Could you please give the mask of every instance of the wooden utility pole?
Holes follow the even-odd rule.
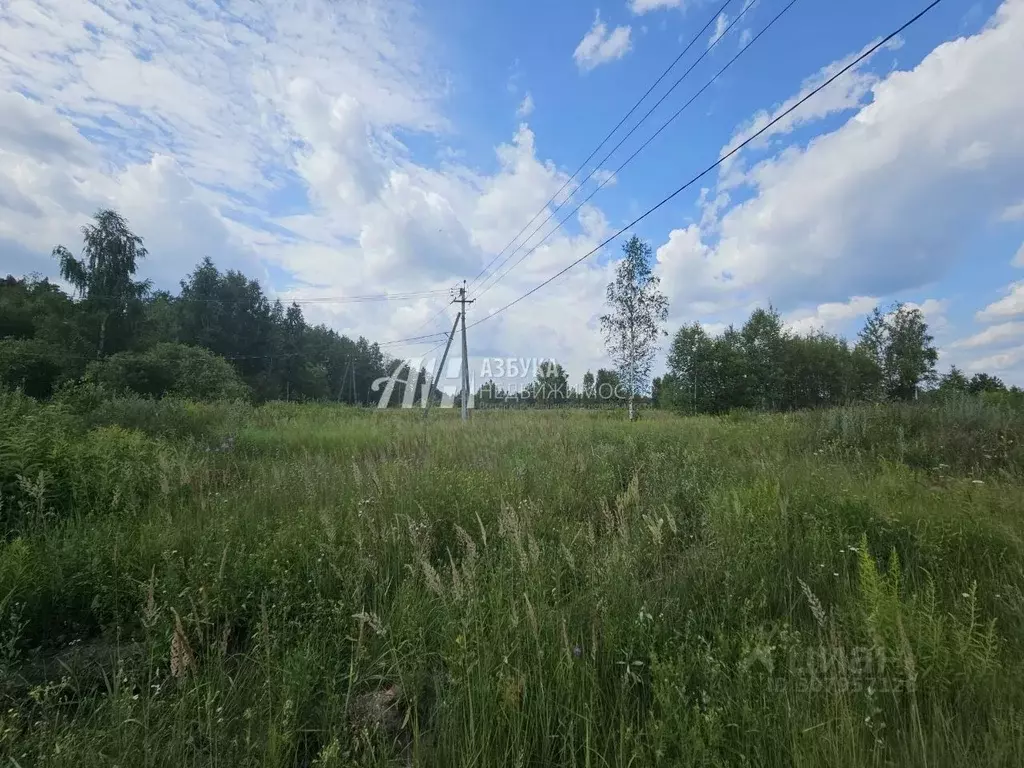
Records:
[[[460,314],[461,318],[462,366],[462,384],[461,415],[462,421],[468,421],[469,416],[468,401],[470,394],[470,382],[468,352],[466,330],[466,305],[475,302],[466,298],[466,287],[465,280],[459,290],[459,298],[452,302],[461,304]]]

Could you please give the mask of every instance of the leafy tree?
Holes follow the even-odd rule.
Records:
[[[558,404],[564,402],[568,396],[568,375],[562,366],[555,362],[539,365],[532,389],[534,399],[547,404]]]
[[[1004,392],[1008,390],[1005,385],[998,377],[983,373],[976,373],[971,379],[966,389],[972,394],[978,394],[990,392]]]
[[[862,351],[877,367],[879,374],[876,394],[892,400],[907,400],[915,397],[921,385],[933,380],[937,352],[921,311],[903,304],[895,304],[887,314],[876,307],[868,318],[859,338]]]
[[[773,410],[782,406],[785,386],[784,349],[787,340],[780,315],[774,308],[755,309],[740,331],[746,360],[748,384],[746,394],[750,406],[763,410]]]
[[[617,371],[602,368],[597,371],[594,387],[595,395],[598,399],[606,401],[622,399],[623,395],[621,381]]]
[[[582,395],[585,397],[594,397],[596,393],[595,390],[595,378],[593,373],[589,370],[583,375],[582,386]]]
[[[650,264],[653,250],[635,235],[623,246],[623,257],[617,265],[615,280],[607,286],[606,299],[611,311],[600,318],[607,350],[628,392],[629,417],[631,421],[636,419],[635,396],[646,387],[657,348],[657,342],[668,313],[668,300],[658,289],[660,281],[652,272]]]
[[[74,286],[84,303],[86,312],[97,330],[96,354],[101,357],[105,354],[125,348],[129,345],[133,322],[137,319],[142,299],[149,290],[150,281],[133,281],[139,260],[148,255],[142,239],[131,232],[125,219],[113,210],[105,209],[94,214],[95,223],[82,226],[83,242],[82,259],[75,258],[62,244],[53,248],[53,255],[58,259],[61,276]]]
[[[721,335],[715,338],[712,344],[710,358],[711,365],[706,381],[708,401],[712,412],[724,412],[736,408],[748,408],[751,404],[748,389],[750,383],[743,335],[730,325]]]
[[[950,368],[948,373],[940,377],[937,389],[937,392],[942,396],[948,396],[963,395],[968,393],[970,383],[968,379],[960,369],[955,365]]]
[[[712,355],[713,342],[699,323],[682,326],[673,337],[667,358],[668,370],[666,378],[671,378],[672,385],[665,394],[667,398],[661,398],[665,403],[692,413],[710,410],[709,387],[716,365]]]

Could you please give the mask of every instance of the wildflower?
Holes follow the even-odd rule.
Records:
[[[976,479],[971,481],[973,482],[972,483],[976,485],[983,485],[984,483],[984,481]]]
[[[583,650],[581,646],[577,644],[573,646],[572,653],[575,658],[581,658]]]
[[[833,576],[835,577],[839,577],[840,574],[837,572],[833,572]]]
[[[967,598],[969,597],[969,593],[965,592],[961,593],[961,595],[963,598]]]

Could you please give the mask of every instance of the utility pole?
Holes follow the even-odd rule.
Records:
[[[344,395],[345,388],[348,378],[349,371],[349,367],[351,364],[351,359],[349,358],[346,362],[346,366],[342,378],[341,384],[339,389],[338,398],[339,403],[341,402]]]
[[[470,384],[468,353],[466,330],[466,305],[476,300],[466,300],[466,285],[465,280],[459,290],[459,298],[452,302],[461,304],[461,313],[462,371],[462,383],[461,416],[462,421],[468,421],[469,416],[468,403]]]
[[[424,410],[424,418],[428,415],[432,399],[432,393],[436,388],[443,371],[449,350],[461,317],[461,312],[456,318],[448,338],[440,363],[437,368],[432,382],[424,396],[425,403]]]

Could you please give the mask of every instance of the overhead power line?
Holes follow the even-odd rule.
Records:
[[[574,195],[577,190],[591,178],[675,90],[732,29],[743,17],[753,4],[746,4],[739,14],[715,37],[701,54],[648,110],[618,142],[594,167],[575,190],[550,211],[541,223],[514,249],[507,254],[484,282],[496,275],[499,270],[541,230]],[[527,255],[532,254],[544,241],[589,200],[609,183],[654,137],[652,136],[646,142],[612,173],[601,181],[598,187],[564,219],[539,243],[532,248]],[[669,119],[655,135],[676,118],[696,97],[695,96]],[[476,293],[477,298],[505,276],[503,275],[489,285]],[[792,0],[768,26],[770,26],[797,1]],[[755,41],[751,40],[741,51],[741,53]],[[526,259],[526,255],[517,261],[513,267]],[[703,92],[712,83],[708,83],[697,95]],[[767,27],[759,35],[766,31]],[[703,34],[702,30],[698,37]]]
[[[747,146],[847,72],[857,66],[914,24],[942,2],[942,0],[934,0],[898,28],[865,50],[860,55],[812,90],[757,131],[724,154],[717,160],[598,245],[535,287],[486,316],[468,326],[474,327],[496,316],[509,309],[560,277],[616,239],[628,230],[662,207]]]
[[[609,183],[610,179],[617,177],[620,172],[709,88],[788,11],[793,7],[797,0],[791,0],[783,8],[687,101],[661,124],[659,128],[650,136],[616,168],[610,176],[602,181],[593,191],[562,219],[503,273],[497,276],[497,270],[490,276],[495,278],[492,282],[481,288],[475,298],[480,297],[508,275],[521,263],[538,249],[588,202]],[[553,215],[557,208],[524,242],[528,242]],[[713,42],[717,43],[729,30],[730,26]],[[633,132],[629,132],[623,141]],[[620,146],[621,141],[612,152]],[[514,255],[514,250],[509,256]]]
[[[715,22],[718,17],[733,0],[726,0],[697,33],[640,98],[608,133],[573,173],[554,194],[533,216],[501,251],[486,264],[483,268],[470,282],[470,287],[478,281],[490,268],[522,235],[565,190],[572,181],[611,138],[653,91],[690,49]],[[570,194],[555,210],[556,211],[573,196]],[[581,184],[593,175],[593,170]],[[748,10],[749,6],[741,12],[740,17]]]
[[[448,289],[411,292],[399,292],[387,294],[362,295],[352,296],[330,296],[302,298],[285,296],[262,296],[269,302],[280,301],[284,304],[305,304],[328,303],[338,304],[351,303],[363,303],[381,301],[405,301],[422,298],[428,298],[447,293]],[[228,304],[250,302],[254,299],[250,296],[206,298],[177,295],[171,297],[174,301],[219,304]],[[100,299],[123,300],[123,296],[116,296],[91,294],[85,298],[92,299]]]

